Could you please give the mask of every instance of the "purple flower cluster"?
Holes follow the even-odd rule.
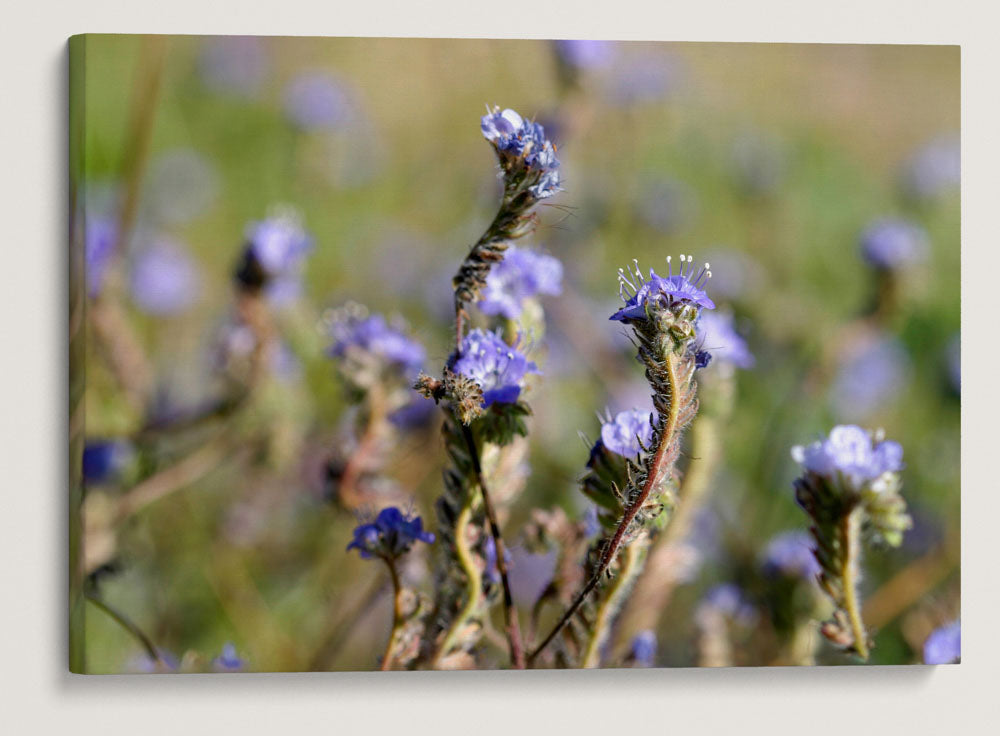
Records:
[[[630,645],[630,657],[636,667],[648,668],[654,665],[657,652],[658,644],[657,638],[655,632],[651,630],[643,630],[634,636]]]
[[[250,223],[246,231],[247,249],[259,266],[268,277],[278,277],[294,271],[301,263],[304,257],[312,249],[312,239],[303,229],[297,217],[289,213],[283,213],[263,220]]]
[[[166,237],[160,237],[136,254],[132,266],[130,284],[133,299],[138,307],[148,313],[159,316],[166,316],[176,314],[191,306],[199,294],[201,283],[195,263],[180,244]]]
[[[133,456],[133,450],[129,443],[118,440],[94,440],[86,443],[82,457],[82,473],[84,482],[88,484],[98,484],[110,481],[116,477]]]
[[[212,661],[213,670],[217,672],[237,672],[242,670],[246,667],[247,661],[238,656],[234,643],[228,642],[223,647],[220,655]]]
[[[540,294],[556,295],[560,293],[563,270],[562,264],[554,257],[512,246],[506,251],[504,259],[492,267],[487,277],[479,307],[482,312],[489,315],[501,315],[509,319],[516,319],[521,313],[524,300]]]
[[[792,457],[807,471],[831,480],[843,478],[852,490],[856,490],[877,480],[887,473],[897,472],[902,469],[903,447],[895,441],[876,441],[869,432],[855,425],[840,425],[833,428],[827,438],[805,446],[792,447]]]
[[[902,219],[888,218],[874,222],[865,229],[860,238],[862,252],[865,260],[877,269],[886,270],[897,269],[926,260],[929,247],[929,239],[925,230],[914,223]]]
[[[649,276],[645,277],[638,265],[627,275],[623,269],[619,269],[620,293],[626,305],[609,318],[614,321],[645,320],[647,304],[663,298],[668,306],[678,302],[690,303],[701,309],[714,309],[715,305],[702,288],[706,279],[712,277],[708,264],[696,273],[692,264],[693,256],[680,255],[681,267],[677,274],[673,274],[671,260],[668,255],[668,276],[664,279],[650,269]],[[632,296],[626,296],[630,290]],[[629,277],[634,278],[635,284]]]
[[[423,346],[406,335],[402,329],[388,324],[384,316],[377,314],[366,315],[357,313],[348,313],[339,318],[333,320],[330,326],[330,333],[334,341],[329,350],[329,355],[336,358],[353,357],[372,358],[408,376],[418,373],[426,358],[426,352]]]
[[[423,530],[422,519],[418,516],[410,517],[395,507],[387,507],[380,512],[373,522],[358,525],[354,530],[354,539],[347,545],[347,550],[357,549],[362,558],[380,557],[386,559],[395,559],[406,553],[418,541],[430,544],[435,541],[435,534]]]
[[[609,418],[601,426],[601,443],[610,451],[629,459],[634,459],[642,453],[644,447],[649,447],[653,436],[653,422],[655,416],[653,412],[635,409],[619,412],[613,419]]]
[[[700,342],[704,350],[710,352],[714,361],[745,369],[752,368],[756,362],[743,337],[736,332],[733,317],[729,314],[710,312],[702,312],[699,317],[697,330]]]
[[[812,551],[812,541],[808,533],[801,531],[789,531],[778,535],[770,541],[764,552],[763,569],[768,576],[782,576],[795,577],[812,580],[820,573],[820,567]]]
[[[462,339],[458,353],[451,367],[453,371],[476,381],[483,390],[483,406],[488,407],[494,403],[515,403],[519,398],[525,376],[529,373],[539,373],[536,364],[530,361],[515,347],[504,342],[498,334],[477,329],[471,331]]]
[[[941,627],[932,632],[924,644],[923,658],[925,664],[947,664],[957,662],[961,657],[961,622],[957,620],[951,623]]]
[[[546,134],[543,126],[536,122],[525,119],[514,110],[496,107],[481,118],[481,129],[484,136],[496,149],[502,161],[520,160],[527,169],[539,174],[539,180],[528,189],[536,199],[544,199],[561,190],[559,169],[560,163],[556,155],[555,147]]]

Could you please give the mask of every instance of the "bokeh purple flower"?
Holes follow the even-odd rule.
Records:
[[[629,106],[661,102],[669,99],[679,92],[687,81],[687,70],[679,59],[673,55],[663,54],[658,55],[644,54],[623,61],[615,67],[613,77],[609,82],[608,94],[611,101],[622,106]]]
[[[927,258],[929,247],[929,240],[926,231],[915,223],[897,218],[886,218],[874,222],[865,229],[860,238],[862,253],[866,261],[877,269],[888,270],[898,269],[921,262]]]
[[[924,645],[923,655],[924,663],[932,665],[955,663],[961,659],[961,622],[957,620],[933,631],[927,639]]]
[[[695,620],[705,622],[720,615],[743,626],[751,626],[757,618],[757,610],[737,585],[730,583],[716,584],[707,591],[699,603],[695,611]]]
[[[198,297],[202,284],[196,264],[181,244],[165,236],[159,236],[134,255],[130,282],[132,297],[137,306],[145,312],[159,316],[174,315],[190,307]]]
[[[561,61],[572,68],[581,69],[591,69],[606,66],[615,58],[617,51],[616,44],[610,41],[590,40],[556,40],[554,43],[556,51]]]
[[[897,338],[887,335],[878,335],[858,342],[844,351],[829,396],[830,406],[840,421],[862,420],[867,418],[880,408],[891,403],[905,387],[911,374],[911,361],[907,351]]]
[[[743,369],[753,368],[756,360],[750,351],[744,338],[736,331],[733,316],[727,313],[711,312],[704,311],[699,316],[697,329],[700,343],[705,351],[709,352],[715,362],[727,364]]]
[[[285,88],[284,103],[286,113],[292,122],[305,131],[323,130],[338,130],[349,126],[355,119],[357,106],[352,90],[341,80],[326,72],[307,72],[294,77]]]
[[[812,580],[820,573],[820,567],[813,553],[813,541],[806,531],[787,531],[776,536],[768,543],[763,556],[763,570],[766,575],[794,577]]]
[[[539,373],[536,364],[528,360],[518,348],[507,344],[495,333],[477,328],[471,331],[463,338],[452,368],[454,372],[471,378],[479,384],[483,391],[483,406],[488,407],[495,403],[515,403],[519,398],[525,376],[529,373]]]
[[[648,668],[654,666],[658,647],[657,637],[654,631],[650,630],[643,630],[636,634],[633,638],[630,644],[630,658],[636,667]]]
[[[840,425],[833,428],[827,438],[805,446],[792,447],[792,457],[807,471],[831,480],[841,477],[855,490],[878,479],[885,474],[900,471],[903,467],[903,448],[898,442],[884,440],[876,440],[869,432],[855,425]]]
[[[904,163],[902,171],[902,186],[905,194],[919,200],[933,199],[960,188],[961,180],[961,146],[959,136],[941,136],[929,142],[919,149]]]
[[[402,327],[390,325],[381,314],[368,314],[360,312],[345,311],[330,322],[330,334],[334,341],[329,350],[329,356],[337,358],[352,358],[366,362],[377,362],[408,377],[418,373],[426,358],[426,351],[422,345],[406,335]]]
[[[530,609],[538,600],[552,581],[555,574],[558,561],[558,550],[552,550],[541,553],[533,553],[522,547],[516,547],[510,552],[509,577],[511,593],[515,603]]]
[[[86,217],[85,236],[85,275],[88,293],[91,298],[96,298],[102,289],[107,270],[114,256],[118,230],[116,221],[108,217],[94,216]]]
[[[951,386],[956,393],[961,394],[961,338],[960,334],[955,334],[949,341],[946,348],[947,374]]]
[[[418,541],[430,544],[435,541],[435,535],[423,529],[422,519],[418,516],[408,516],[395,507],[387,507],[380,512],[373,522],[358,525],[354,530],[354,537],[346,550],[357,549],[362,558],[381,557],[387,559],[395,559],[406,553]]]
[[[608,450],[629,459],[634,459],[643,452],[643,447],[648,448],[652,441],[654,412],[636,409],[621,412],[603,423],[601,429],[601,441]]]
[[[204,85],[215,92],[246,98],[254,98],[259,94],[269,72],[270,62],[263,38],[252,36],[220,36],[206,39],[203,45],[199,60],[199,68]]]
[[[712,275],[708,264],[696,274],[693,265],[693,257],[680,255],[681,266],[678,273],[673,275],[671,257],[667,258],[669,271],[667,278],[661,278],[651,268],[647,278],[637,265],[627,276],[625,270],[619,269],[620,292],[626,305],[609,318],[614,321],[642,320],[646,319],[646,306],[648,301],[664,298],[668,305],[678,302],[685,302],[693,304],[699,308],[714,309],[715,305],[702,288],[706,279]],[[625,297],[629,290],[633,292],[630,297]]]
[[[238,656],[234,643],[227,642],[223,647],[219,656],[213,659],[212,666],[214,671],[219,672],[236,672],[241,671],[246,667],[247,661]]]
[[[540,294],[555,295],[561,293],[563,266],[557,258],[510,245],[503,259],[489,271],[478,307],[486,315],[501,315],[509,319],[516,319],[521,313],[524,300]]]
[[[134,454],[131,444],[123,440],[90,440],[85,445],[82,457],[82,474],[85,484],[98,484],[107,482],[116,478],[132,458]]]

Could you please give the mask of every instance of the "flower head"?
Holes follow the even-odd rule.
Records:
[[[782,575],[812,580],[820,573],[820,567],[812,551],[812,541],[808,533],[801,531],[790,531],[778,535],[769,542],[764,552],[763,569],[766,574],[772,576]]]
[[[503,260],[494,265],[487,277],[479,307],[484,314],[501,315],[509,319],[516,319],[521,314],[523,301],[539,294],[560,294],[563,269],[557,258],[512,246],[507,249]]]
[[[883,219],[870,224],[862,234],[860,239],[863,256],[875,268],[885,270],[897,269],[925,260],[928,252],[928,236],[925,230],[914,223],[900,219]]]
[[[530,361],[514,346],[507,345],[496,333],[484,331],[478,328],[471,331],[462,339],[459,350],[451,367],[454,372],[472,379],[483,389],[483,406],[488,407],[494,403],[515,403],[519,397],[526,374],[539,372],[535,363]]]
[[[680,255],[681,267],[678,274],[673,274],[671,260],[668,255],[668,277],[662,278],[650,269],[648,278],[644,276],[637,263],[632,271],[627,274],[623,269],[619,269],[620,294],[625,302],[625,307],[614,313],[609,319],[616,321],[641,320],[646,319],[646,304],[662,298],[668,306],[681,301],[692,304],[699,308],[714,309],[715,305],[702,288],[706,279],[711,277],[708,263],[696,274],[692,264],[693,256]],[[633,292],[631,296],[627,296],[629,291]],[[630,276],[635,280],[635,284],[631,281]]]
[[[234,643],[228,642],[223,646],[220,655],[213,660],[212,665],[214,670],[218,672],[236,672],[241,670],[246,666],[247,661],[238,656]]]
[[[125,441],[115,440],[97,440],[87,442],[83,450],[82,463],[83,482],[90,484],[99,484],[113,479],[123,468],[133,456],[133,451],[131,445]]]
[[[514,110],[495,107],[480,119],[483,136],[495,147],[504,171],[525,170],[532,175],[532,182],[528,189],[536,199],[545,199],[560,190],[559,161],[553,144],[541,124],[524,118]]]
[[[380,512],[373,522],[358,525],[354,531],[354,538],[346,550],[357,549],[362,558],[382,557],[388,559],[395,559],[409,551],[418,540],[428,544],[435,542],[435,534],[423,530],[422,519],[418,516],[410,517],[395,507],[387,507]]]
[[[329,350],[329,355],[336,358],[355,357],[365,362],[378,361],[409,376],[418,372],[425,361],[426,352],[423,346],[406,335],[402,328],[389,325],[382,314],[368,314],[364,309],[345,309],[338,313],[330,323],[330,333],[334,341]]]
[[[184,310],[194,302],[200,289],[200,280],[195,263],[180,244],[162,236],[136,255],[131,272],[131,284],[132,298],[140,309],[154,315],[163,316],[175,314]]]
[[[961,654],[961,622],[957,620],[933,631],[924,644],[923,658],[925,664],[949,664],[960,660]]]
[[[705,351],[709,352],[714,360],[744,369],[750,369],[755,363],[755,359],[743,337],[736,332],[733,317],[728,314],[712,312],[701,312],[698,322],[698,334]]]
[[[630,644],[630,655],[632,659],[637,667],[651,667],[654,665],[658,644],[655,632],[651,630],[644,630],[635,635]]]
[[[850,489],[856,491],[867,485],[871,485],[887,473],[894,473],[902,469],[903,448],[895,441],[876,441],[869,432],[855,425],[840,425],[833,428],[827,438],[805,446],[792,447],[792,458],[804,466],[806,471],[832,480],[842,477],[849,485]]]
[[[632,409],[634,410],[619,412],[613,419],[609,418],[601,426],[601,441],[607,449],[626,458],[633,459],[642,453],[644,447],[648,447],[652,443],[654,412]]]
[[[303,229],[297,216],[289,212],[284,212],[263,220],[250,223],[246,230],[247,251],[267,277],[277,277],[291,272],[300,265],[304,257],[312,249],[312,239]]]

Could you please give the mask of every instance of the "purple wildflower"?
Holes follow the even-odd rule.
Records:
[[[334,342],[329,351],[329,355],[336,358],[353,357],[365,361],[373,359],[409,376],[418,372],[425,361],[426,351],[422,345],[407,336],[401,328],[390,326],[383,315],[348,312],[333,320],[330,326],[330,332]]]
[[[485,138],[494,146],[505,170],[515,160],[539,177],[528,189],[536,199],[544,199],[560,191],[559,161],[555,154],[555,147],[546,134],[543,126],[536,122],[525,119],[514,110],[495,107],[481,118],[481,130]]]
[[[895,337],[884,335],[858,343],[845,352],[829,395],[830,405],[840,420],[857,420],[865,418],[892,401],[906,385],[911,371],[911,360],[905,348]]]
[[[693,256],[680,255],[681,267],[677,275],[672,273],[671,257],[667,257],[669,271],[667,278],[661,278],[651,268],[647,279],[637,265],[627,276],[623,269],[619,269],[620,294],[626,305],[609,318],[615,321],[641,320],[646,319],[646,305],[650,300],[665,299],[668,305],[677,302],[687,302],[693,304],[699,308],[714,309],[715,304],[701,287],[706,279],[712,276],[708,263],[696,274],[692,264]],[[629,276],[635,279],[638,286],[632,283]],[[626,297],[627,291],[633,291],[632,296]]]
[[[605,66],[615,58],[616,54],[615,42],[594,40],[555,40],[555,48],[560,60],[568,66],[578,69],[591,69]]]
[[[930,142],[916,152],[904,165],[902,175],[902,185],[905,193],[914,198],[925,200],[935,198],[951,190],[958,189],[961,183],[961,148],[958,136],[944,136]]]
[[[757,616],[756,609],[747,599],[739,587],[732,583],[716,584],[704,595],[695,612],[695,619],[699,621],[705,621],[720,615],[737,623],[746,626],[752,625]]]
[[[84,448],[82,458],[82,473],[84,482],[88,484],[98,484],[106,482],[116,477],[132,457],[133,453],[131,445],[125,441],[115,440],[95,440],[87,442]]]
[[[535,604],[552,581],[556,571],[558,560],[558,552],[554,550],[542,553],[533,553],[521,547],[515,547],[511,552],[509,567],[509,579],[513,600],[519,605],[530,608]]]
[[[792,447],[792,458],[804,467],[807,471],[831,480],[841,477],[846,480],[852,489],[856,490],[881,478],[884,474],[896,472],[902,469],[903,449],[899,443],[892,441],[874,440],[870,433],[855,425],[841,425],[833,428],[827,438],[805,446]]]
[[[479,306],[482,312],[489,315],[501,315],[509,319],[516,319],[521,314],[523,301],[539,294],[560,294],[563,271],[562,264],[554,257],[511,246],[507,250],[503,259],[490,270]]]
[[[418,541],[430,544],[435,541],[435,534],[423,530],[422,520],[419,516],[409,517],[395,507],[387,507],[380,512],[373,522],[358,525],[353,532],[354,538],[346,550],[357,549],[362,558],[382,557],[388,559],[394,559],[406,553]]]
[[[957,620],[933,631],[925,642],[923,654],[924,663],[933,665],[955,663],[961,659],[961,622]]]
[[[253,36],[224,36],[207,39],[202,49],[199,61],[200,72],[204,85],[214,91],[241,97],[252,98],[258,95],[268,72],[269,61],[262,38]]]
[[[710,312],[702,312],[699,317],[697,329],[700,341],[706,351],[711,352],[712,358],[720,362],[744,369],[752,368],[755,363],[755,358],[748,348],[746,341],[736,332],[733,317],[729,314]]]
[[[85,238],[85,275],[88,293],[91,298],[97,297],[101,291],[106,274],[113,257],[117,240],[117,223],[111,218],[95,216],[86,217]]]
[[[929,247],[929,239],[925,230],[914,223],[901,219],[887,218],[874,222],[865,229],[860,239],[863,256],[867,262],[877,269],[890,270],[901,268],[911,264],[918,263],[926,259]]]
[[[312,249],[312,239],[303,229],[297,217],[287,212],[263,220],[250,223],[246,231],[247,249],[259,266],[268,277],[277,277],[291,272],[300,265],[304,257]]]
[[[285,89],[284,102],[286,114],[302,130],[330,130],[341,129],[349,125],[354,119],[356,106],[352,93],[344,83],[331,75],[321,72],[309,72],[300,75],[291,80]]]
[[[191,306],[200,292],[200,280],[196,265],[180,244],[166,237],[160,237],[136,254],[131,273],[131,289],[133,299],[139,308],[151,314],[162,316],[175,314]]]
[[[496,333],[484,331],[478,328],[469,332],[462,340],[459,350],[452,366],[452,370],[475,380],[483,390],[484,407],[488,407],[494,403],[515,403],[519,397],[526,374],[539,372],[535,363],[528,360],[516,347],[506,344]]]
[[[234,644],[228,641],[223,647],[220,655],[213,660],[212,665],[213,669],[217,672],[237,672],[243,670],[247,664],[246,660],[239,657]]]
[[[609,418],[601,426],[601,441],[607,449],[626,458],[633,459],[642,453],[644,447],[648,447],[652,441],[654,412],[636,409],[619,412],[613,419]]]
[[[812,580],[820,573],[820,567],[812,551],[813,543],[809,534],[803,531],[790,531],[779,534],[768,543],[764,553],[763,568],[766,575],[773,576],[781,575]]]
[[[636,667],[648,668],[654,666],[658,645],[657,638],[655,632],[651,630],[643,630],[634,636],[630,645],[630,656]]]

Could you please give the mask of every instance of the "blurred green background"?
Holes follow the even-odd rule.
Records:
[[[660,666],[696,663],[692,612],[703,592],[714,583],[736,581],[775,533],[806,526],[792,496],[791,445],[812,441],[841,421],[882,428],[905,447],[904,491],[916,523],[901,549],[868,556],[862,593],[869,598],[893,580],[905,594],[876,632],[875,663],[915,663],[928,629],[958,615],[959,389],[951,376],[960,322],[960,211],[957,185],[914,191],[913,169],[924,147],[959,135],[960,60],[958,47],[615,43],[599,61],[573,66],[545,41],[88,36],[72,63],[82,65],[85,144],[81,189],[88,219],[121,195],[126,152],[145,73],[165,45],[133,240],[168,234],[198,265],[199,290],[190,308],[165,318],[145,314],[125,298],[126,315],[155,371],[158,394],[167,403],[190,404],[211,393],[210,346],[232,304],[231,276],[247,226],[281,204],[294,206],[315,243],[306,265],[303,296],[279,322],[299,370],[273,385],[240,430],[266,436],[265,449],[226,456],[206,473],[112,528],[96,522],[84,545],[110,545],[101,595],[178,658],[190,651],[210,660],[230,641],[252,670],[373,669],[388,629],[391,603],[381,567],[344,552],[356,519],[323,497],[322,464],[350,424],[344,392],[325,353],[322,312],[350,300],[407,320],[428,351],[428,372],[437,372],[450,350],[450,276],[496,210],[495,157],[477,129],[485,104],[511,107],[544,123],[559,146],[565,191],[540,208],[541,225],[529,241],[565,263],[564,294],[544,300],[548,321],[544,375],[527,396],[534,409],[528,486],[512,507],[504,535],[514,541],[533,507],[561,506],[576,519],[586,507],[575,483],[588,454],[576,433],[597,436],[596,411],[630,409],[644,394],[641,372],[611,315],[617,299],[616,269],[632,260],[658,268],[667,254],[689,253],[714,263],[709,294],[736,317],[757,363],[738,374],[735,401],[706,508],[713,534],[698,567],[659,618]],[[878,291],[876,275],[860,255],[859,236],[870,223],[884,217],[906,217],[927,231],[928,257],[893,275],[899,298],[874,328],[862,318]],[[402,434],[387,471],[431,526],[443,455],[435,428]],[[144,420],[123,401],[100,353],[87,344],[86,438],[129,438]],[[84,637],[88,672],[141,670],[138,644],[109,618],[89,607]],[[288,89],[303,73],[330,75],[346,114],[335,126],[298,123]],[[87,501],[118,496],[172,464],[205,439],[198,435],[141,450],[118,481],[87,491]],[[892,357],[844,376],[844,361],[868,339],[891,342]],[[743,664],[768,664],[766,656],[749,644]],[[823,645],[818,661],[843,664],[845,658]]]

